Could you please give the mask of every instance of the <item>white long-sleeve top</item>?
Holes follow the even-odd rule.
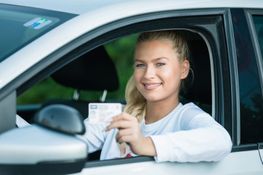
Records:
[[[207,113],[194,104],[190,103],[184,105],[180,104],[166,116],[160,120],[150,124],[146,124],[143,120],[140,125],[143,136],[149,136],[153,141],[157,154],[154,159],[158,162],[168,161],[185,162],[212,161],[217,161],[222,159],[231,152],[232,144],[229,133]],[[105,125],[102,124],[98,125],[90,125],[87,119],[85,123],[87,130],[84,136],[86,142],[88,146],[89,152],[93,152],[97,150],[101,149],[101,160],[107,159],[120,158],[120,150],[119,145],[116,141],[116,135],[118,131],[117,129],[112,129],[111,131],[105,132]]]

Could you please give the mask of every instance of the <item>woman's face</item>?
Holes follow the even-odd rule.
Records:
[[[179,61],[178,55],[176,50],[173,46],[172,40],[164,39],[157,40],[145,41],[138,44],[135,51],[135,66],[134,75],[136,87],[148,102],[155,102],[166,101],[170,99],[178,101],[178,97],[180,86],[180,81],[186,77],[188,73],[189,69],[189,63],[187,60]]]

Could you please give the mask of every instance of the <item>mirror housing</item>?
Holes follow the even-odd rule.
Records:
[[[22,128],[16,128],[8,131],[0,135],[0,174],[15,175],[19,174],[34,175],[46,174],[53,175],[76,173],[81,171],[84,166],[88,155],[87,146],[81,138],[77,137],[76,134],[81,134],[85,132],[85,128],[80,115],[75,109],[64,105],[52,105],[42,109],[36,116],[37,124],[33,124]]]
[[[0,172],[4,174],[46,174],[62,174],[75,173],[81,171],[86,161],[87,153],[87,147],[85,143],[79,139],[73,136],[62,133],[56,132],[40,126],[32,125],[27,127],[21,128],[17,128],[4,133],[0,137]]]
[[[81,114],[75,109],[69,106],[60,104],[55,104],[44,107],[43,109],[42,109],[36,114],[34,119],[36,123],[42,126],[58,131],[69,134],[84,134],[85,131],[85,127],[82,118]]]

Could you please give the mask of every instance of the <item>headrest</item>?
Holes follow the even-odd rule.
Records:
[[[119,85],[118,77],[116,69],[114,64],[103,46],[100,46],[78,58],[54,73],[52,77],[56,82],[64,86],[65,86],[80,90],[100,91],[104,90],[113,91],[118,89]]]
[[[212,95],[211,88],[211,75],[210,62],[208,49],[203,39],[199,37],[201,39],[196,39],[188,41],[189,48],[190,52],[191,66],[192,67],[194,76],[192,74],[192,72],[188,72],[191,73],[188,75],[192,76],[193,76],[193,81],[192,85],[188,88],[187,93],[183,96],[188,100],[190,100],[195,102],[199,102],[205,104],[211,104],[212,99],[211,96]]]

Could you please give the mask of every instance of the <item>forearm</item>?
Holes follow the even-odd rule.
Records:
[[[168,161],[187,162],[210,161],[215,161],[220,160],[226,156],[231,150],[231,145],[232,147],[231,141],[227,134],[227,133],[222,132],[220,128],[202,128],[189,131],[182,131],[175,133],[171,133],[167,135],[153,136],[152,137],[154,143],[156,148],[157,156],[155,157],[157,162]]]
[[[105,134],[104,136],[103,131],[105,126],[101,125],[92,125],[87,121],[85,121],[86,132],[85,133],[81,138],[87,145],[89,154],[90,153],[93,152],[102,148],[104,142]]]
[[[156,156],[156,152],[154,144],[151,138],[152,137],[143,137],[139,142],[135,143],[131,143],[131,148],[133,152],[139,155],[150,156]]]

